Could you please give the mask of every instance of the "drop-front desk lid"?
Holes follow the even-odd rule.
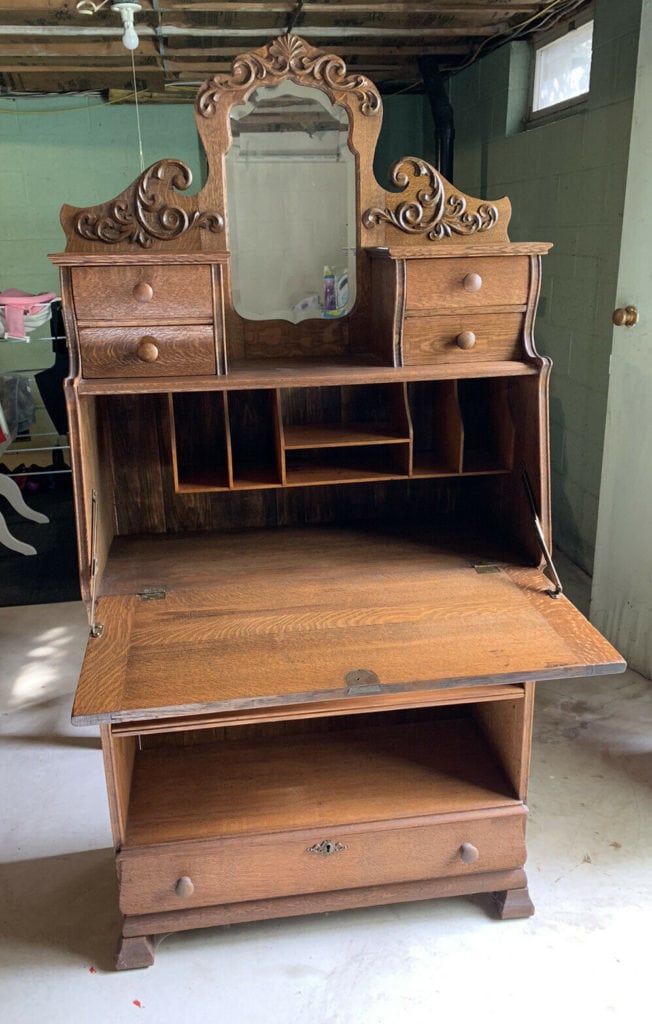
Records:
[[[103,634],[89,639],[73,711],[73,722],[123,722],[250,709],[277,708],[316,702],[343,706],[367,695],[373,711],[374,696],[617,672],[626,666],[616,651],[564,597],[550,597],[551,584],[539,569],[476,563],[473,554],[443,548],[422,539],[360,529],[310,528],[272,530],[208,536],[116,538],[104,575],[95,615]]]

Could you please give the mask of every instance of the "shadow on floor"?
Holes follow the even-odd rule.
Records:
[[[90,970],[111,971],[121,928],[121,918],[118,910],[114,855],[111,848],[1,864],[0,869],[1,915],[4,935],[8,950],[6,957],[18,966],[46,955],[50,966],[61,956],[62,963],[68,962],[71,954]]]

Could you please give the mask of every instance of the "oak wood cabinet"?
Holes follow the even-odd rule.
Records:
[[[408,157],[395,166],[396,192],[386,192],[374,180],[370,166],[382,113],[374,85],[292,35],[234,61],[233,75],[212,78],[199,91],[195,112],[211,168],[207,183],[196,196],[183,196],[190,174],[178,160],[155,164],[114,201],[89,209],[63,208],[67,250],[59,256],[72,366],[66,385],[72,444],[82,589],[89,608],[91,633],[74,704],[73,721],[100,724],[124,922],[117,967],[139,967],[153,962],[152,936],[172,930],[455,894],[492,893],[503,918],[531,914],[525,871],[525,827],[534,681],[619,670],[624,663],[546,576],[542,545],[550,545],[547,390],[550,362],[536,353],[532,331],[545,245],[508,241],[509,201],[491,204],[460,194],[424,161]],[[348,112],[348,144],[356,157],[356,304],[349,316],[301,322],[245,321],[233,308],[223,156],[229,144],[228,112],[256,89],[289,80],[322,93]]]

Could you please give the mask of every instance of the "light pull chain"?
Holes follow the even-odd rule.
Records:
[[[140,166],[141,174],[145,169],[140,120],[138,97],[134,56],[134,50],[129,51],[131,55],[132,75],[135,105],[138,142]]]

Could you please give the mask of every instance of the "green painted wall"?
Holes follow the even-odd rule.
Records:
[[[376,179],[381,186],[390,187],[388,173],[392,164],[402,157],[413,156],[431,159],[434,145],[434,131],[429,106],[422,96],[395,95],[383,97],[383,123],[376,150],[374,162],[374,171]]]
[[[60,251],[65,245],[58,218],[59,210],[64,203],[82,206],[106,201],[124,189],[140,172],[134,105],[107,105],[98,97],[69,97],[17,99],[0,96],[0,154],[0,184],[3,200],[0,210],[0,269],[3,285],[33,291],[57,288],[58,276],[47,260],[47,253]],[[145,166],[163,157],[179,157],[189,164],[197,182],[199,150],[191,105],[146,106],[140,108]]]
[[[107,105],[99,95],[21,98],[0,97],[0,288],[17,288],[30,293],[59,290],[57,269],[49,261],[46,254],[62,251],[66,243],[59,222],[59,209],[65,203],[81,206],[107,201],[121,192],[140,172],[134,105]],[[180,157],[191,167],[195,184],[199,181],[199,147],[191,105],[147,106],[140,108],[145,166],[163,157]],[[49,365],[53,359],[49,342],[30,340],[29,344],[0,343],[0,371]]]
[[[506,46],[452,78],[451,93],[456,119],[455,184],[467,193],[491,198],[509,195],[514,211],[510,229],[511,240],[552,241],[555,247],[545,259],[542,298],[536,329],[538,350],[554,359],[551,387],[551,456],[554,534],[556,545],[590,573],[593,562],[612,335],[611,316],[615,302],[641,0],[596,0],[591,92],[581,111],[529,130],[521,130],[529,80],[529,47],[524,42]]]

